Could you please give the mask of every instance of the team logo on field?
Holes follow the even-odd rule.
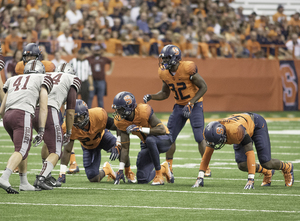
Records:
[[[130,95],[126,95],[124,98],[124,100],[125,100],[127,105],[133,104],[132,103],[132,97]]]
[[[219,127],[216,129],[216,133],[219,135],[222,135],[224,132],[223,128]]]
[[[173,47],[172,50],[174,51],[175,55],[179,55],[179,51],[177,47]]]

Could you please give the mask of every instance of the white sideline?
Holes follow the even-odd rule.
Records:
[[[46,206],[75,207],[96,207],[117,208],[129,208],[150,209],[166,209],[187,210],[203,210],[208,211],[206,210],[215,211],[226,211],[247,212],[255,212],[276,213],[300,213],[300,211],[295,211],[275,210],[259,210],[239,209],[219,208],[196,208],[190,207],[192,208],[184,207],[164,207],[144,206],[136,206],[116,205],[97,205],[77,204],[55,204],[35,203],[26,203],[6,202],[0,202],[0,204],[18,205],[37,206]]]

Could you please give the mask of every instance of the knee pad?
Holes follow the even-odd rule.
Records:
[[[241,162],[237,164],[239,169],[239,170],[244,171],[248,171],[247,164],[247,162]]]
[[[268,161],[268,162],[263,163],[260,165],[264,168],[268,169],[272,169],[273,167],[272,161]]]
[[[98,175],[99,175],[99,171],[95,172],[97,171],[90,170],[86,168],[85,169],[86,175],[89,180],[91,180]]]

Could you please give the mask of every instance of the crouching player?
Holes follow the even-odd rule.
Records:
[[[64,140],[69,140],[66,144],[61,158],[60,175],[57,181],[62,183],[66,183],[66,176],[65,176],[70,157],[71,151],[74,145],[74,140],[79,140],[83,151],[83,164],[87,177],[90,182],[99,182],[107,175],[111,177],[115,180],[116,176],[115,173],[108,162],[104,162],[103,169],[99,171],[101,160],[101,149],[111,153],[110,159],[113,160],[118,159],[121,147],[116,141],[116,137],[107,129],[116,130],[113,119],[109,117],[104,109],[99,107],[88,109],[87,105],[84,101],[77,99],[76,101],[74,123],[71,132],[66,131],[66,124],[61,125],[64,133]]]
[[[134,95],[125,91],[117,94],[114,99],[112,107],[115,111],[114,116],[114,122],[118,130],[118,139],[120,139],[122,147],[121,152],[119,170],[114,184],[119,184],[122,179],[125,182],[124,174],[123,173],[125,162],[129,154],[130,137],[129,136],[131,133],[138,136],[141,140],[141,150],[138,155],[136,164],[137,166],[137,177],[138,183],[148,183],[153,180],[152,185],[164,185],[164,180],[163,176],[165,176],[168,182],[172,183],[175,182],[167,161],[160,165],[160,161],[159,154],[167,152],[170,148],[172,144],[172,137],[168,130],[155,115],[150,105],[146,104],[137,104]]]
[[[264,178],[261,186],[271,186],[271,179],[274,173],[274,170],[282,170],[284,177],[286,186],[292,186],[294,181],[293,167],[293,163],[285,163],[277,159],[271,159],[271,147],[266,120],[260,115],[253,113],[242,113],[232,115],[219,121],[210,122],[206,127],[204,131],[204,135],[207,143],[207,147],[201,162],[199,174],[196,182],[193,187],[203,186],[204,170],[205,172],[212,155],[215,149],[221,149],[226,144],[232,144],[235,152],[235,159],[238,165],[238,168],[242,171],[248,172],[248,181],[244,189],[254,189],[254,177],[256,172],[264,174]],[[253,149],[253,142],[254,142],[260,164],[255,164],[255,155]]]

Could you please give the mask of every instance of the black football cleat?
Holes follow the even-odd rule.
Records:
[[[45,179],[45,183],[49,186],[56,187],[61,187],[62,184],[51,175],[51,172]]]
[[[54,188],[51,186],[47,185],[45,181],[45,177],[40,175],[36,175],[36,179],[34,183],[34,187],[39,188],[43,190],[51,190]]]

